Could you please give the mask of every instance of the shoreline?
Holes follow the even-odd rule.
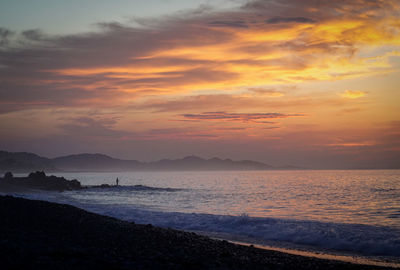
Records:
[[[160,228],[150,225],[142,225],[92,213],[70,205],[18,198],[10,196],[0,196],[0,216],[5,217],[0,224],[0,257],[4,265],[27,268],[52,269],[56,266],[61,269],[73,268],[78,269],[108,269],[112,268],[121,269],[137,268],[142,269],[295,269],[393,269],[395,268],[355,264],[341,261],[329,260],[296,255],[251,246],[239,245],[223,240],[217,240],[190,232]]]
[[[299,255],[299,256],[316,258],[329,260],[333,260],[337,261],[370,266],[380,266],[385,267],[400,268],[400,263],[386,261],[383,259],[382,261],[356,255],[343,255],[331,254],[323,252],[311,251],[306,251],[294,249],[274,247],[275,246],[261,245],[253,244],[237,241],[228,240],[230,242],[241,245],[250,246],[252,245],[257,248],[276,251],[294,255]]]
[[[289,246],[280,244],[280,242],[262,243],[241,237],[228,234],[204,231],[193,230],[175,229],[187,232],[191,232],[205,236],[215,240],[226,241],[240,245],[254,247],[267,250],[281,252],[289,254],[320,259],[333,260],[341,262],[347,262],[355,264],[374,266],[391,267],[400,269],[400,258],[387,256],[372,256],[342,251],[326,250],[314,248],[311,246]],[[55,191],[50,191],[17,187],[17,189],[4,190],[0,192],[0,196],[12,196],[16,198],[20,198],[30,200],[42,200],[42,199],[26,197],[19,195],[39,194],[43,192],[49,192],[53,193]],[[101,184],[92,186],[81,186],[84,188],[102,188]],[[71,205],[72,206],[90,212],[90,210]],[[107,216],[123,221],[123,219],[106,215]],[[59,202],[46,201],[51,203],[60,204]],[[104,215],[99,213],[98,213],[100,215]]]
[[[398,268],[400,269],[400,258],[396,259],[391,257],[383,256],[370,256],[359,254],[355,254],[343,252],[335,251],[312,249],[301,248],[301,245],[299,248],[293,247],[283,247],[278,245],[266,244],[261,244],[253,243],[242,238],[229,235],[221,233],[215,233],[203,231],[191,231],[199,234],[207,236],[213,239],[220,240],[225,240],[237,244],[245,246],[252,246],[261,249],[276,251],[299,256],[323,259],[332,260],[343,262],[347,262],[357,264],[373,266],[378,266]]]
[[[278,242],[264,243],[243,237],[222,233],[204,231],[188,230],[183,230],[181,231],[192,232],[217,240],[226,241],[236,244],[253,247],[266,250],[282,252],[288,254],[321,259],[333,260],[341,262],[347,262],[355,264],[374,266],[392,267],[400,269],[400,258],[387,256],[371,256],[355,253],[330,250],[318,249],[311,246],[289,246]],[[18,198],[36,200],[42,200],[37,198],[31,198],[17,195],[19,194],[39,194],[43,192],[49,192],[53,193],[55,191],[30,188],[24,186],[7,184],[5,181],[1,181],[0,190],[0,196],[15,196]],[[82,189],[99,188],[107,188],[116,187],[113,185],[102,184],[104,185],[96,185],[82,186]],[[80,206],[74,206],[85,211],[91,211],[78,207]],[[114,216],[113,218],[120,220],[118,217]],[[53,201],[52,203],[59,204]]]

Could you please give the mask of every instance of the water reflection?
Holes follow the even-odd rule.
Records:
[[[256,217],[272,217],[305,220],[314,220],[341,223],[355,223],[381,225],[400,227],[400,171],[393,170],[361,171],[286,171],[216,172],[165,172],[93,173],[62,173],[66,178],[78,178],[83,184],[90,185],[105,183],[119,177],[123,185],[142,185],[153,187],[178,189],[176,192],[165,192],[161,190],[121,190],[117,192],[100,192],[96,194],[77,192],[69,193],[77,200],[91,200],[95,203],[107,202],[108,203],[138,205],[142,207],[174,212],[199,213],[207,213],[223,215],[239,215],[243,213]]]

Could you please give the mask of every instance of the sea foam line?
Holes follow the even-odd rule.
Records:
[[[342,251],[369,256],[390,256],[400,260],[400,229],[389,227],[355,224],[350,224],[288,219],[253,217],[246,215],[237,216],[194,213],[166,212],[140,209],[132,205],[120,204],[98,204],[74,200],[70,197],[59,194],[50,195],[39,193],[37,194],[22,195],[22,197],[34,199],[42,199],[54,202],[70,204],[89,211],[141,224],[152,224],[158,226],[184,230],[226,234],[239,239],[245,238],[247,242],[263,245],[269,245],[273,243],[283,243],[285,247],[300,245],[328,250]]]

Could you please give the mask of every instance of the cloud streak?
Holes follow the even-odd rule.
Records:
[[[269,24],[287,23],[312,23],[316,22],[312,19],[304,17],[274,17],[272,18],[267,20],[266,22]]]
[[[271,113],[238,113],[216,112],[205,112],[200,114],[183,114],[182,117],[189,119],[206,121],[210,120],[213,121],[236,121],[245,122],[262,120],[267,119],[275,119],[291,117],[300,116],[305,116],[301,114],[293,114]],[[260,123],[275,123],[273,122],[269,122],[263,121]]]

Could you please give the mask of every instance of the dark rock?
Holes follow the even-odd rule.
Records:
[[[49,190],[59,191],[72,190],[77,190],[82,189],[81,183],[77,179],[72,180],[68,180],[63,177],[52,176],[48,176],[42,171],[37,171],[29,174],[28,177],[13,177],[8,174],[6,174],[4,178],[4,182],[8,185],[8,187],[12,186],[22,188],[32,189]],[[2,187],[0,184],[0,191]]]
[[[10,172],[6,172],[4,176],[4,179],[7,180],[12,180],[13,178],[13,174]]]
[[[37,172],[33,172],[28,175],[28,178],[35,179],[45,179],[46,177],[46,173],[45,175],[44,171],[35,171]]]
[[[74,190],[79,189],[81,189],[81,184],[78,180],[74,179],[69,182],[70,186],[70,188]]]

